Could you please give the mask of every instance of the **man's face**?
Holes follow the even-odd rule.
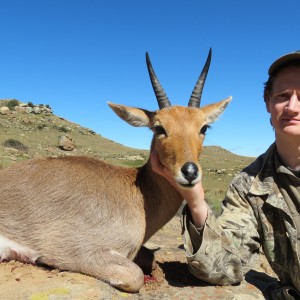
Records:
[[[271,115],[271,121],[277,135],[280,134],[295,136],[300,136],[300,67],[287,67],[279,72],[274,81],[271,95],[270,99],[266,105],[268,111]]]

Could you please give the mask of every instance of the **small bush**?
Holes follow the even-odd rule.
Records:
[[[60,126],[54,125],[53,128],[54,129],[60,132],[62,132],[66,133],[70,131],[72,130],[64,125],[58,125]]]
[[[9,100],[7,103],[7,107],[11,110],[13,110],[15,106],[18,106],[19,105],[19,101],[15,99],[11,99],[13,100]]]
[[[65,133],[71,130],[65,126],[58,126],[58,131],[62,132],[66,132]]]
[[[46,124],[38,124],[37,127],[37,129],[42,131],[43,130],[47,130],[48,128]]]
[[[13,148],[25,153],[28,153],[28,147],[27,147],[21,142],[17,140],[13,139],[9,139],[3,142],[3,146],[6,148]]]

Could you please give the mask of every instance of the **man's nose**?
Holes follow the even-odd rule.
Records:
[[[297,91],[294,91],[289,100],[287,104],[287,109],[293,111],[297,109],[299,110],[300,108],[300,96],[299,98],[296,92]]]

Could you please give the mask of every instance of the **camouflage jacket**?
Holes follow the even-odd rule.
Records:
[[[297,233],[296,226],[289,209],[278,188],[273,176],[275,169],[274,163],[275,143],[266,152],[234,178],[228,190],[222,206],[223,210],[222,214],[217,219],[210,210],[203,230],[199,232],[192,223],[187,206],[183,212],[184,240],[187,259],[191,273],[200,279],[213,284],[224,285],[231,284],[242,281],[245,273],[249,271],[258,257],[261,246],[272,268],[279,278],[283,287],[277,293],[278,298],[274,295],[273,299],[299,299],[283,295],[292,289],[292,294],[300,290],[300,270],[299,255],[297,249]]]

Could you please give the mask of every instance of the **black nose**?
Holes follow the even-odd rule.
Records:
[[[181,169],[181,170],[183,174],[185,179],[190,183],[198,177],[199,170],[196,164],[192,162],[188,162],[187,161]]]

